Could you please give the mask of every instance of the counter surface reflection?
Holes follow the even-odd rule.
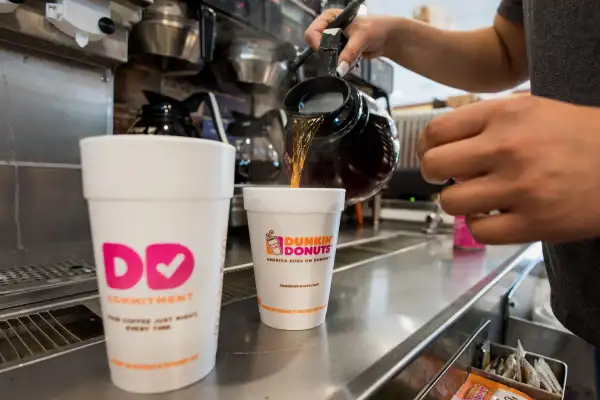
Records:
[[[449,238],[440,236],[401,252],[349,269],[340,269],[334,276],[326,324],[313,330],[290,332],[274,330],[261,324],[255,297],[223,306],[221,318],[219,353],[215,370],[201,382],[173,393],[151,396],[156,399],[175,400],[201,399],[206,400],[285,400],[325,399],[341,392],[351,384],[354,389],[360,378],[365,394],[374,383],[364,379],[364,372],[380,364],[384,357],[398,368],[409,362],[414,347],[401,346],[409,339],[426,342],[432,333],[424,326],[438,320],[440,326],[456,317],[522,260],[533,246],[507,246],[489,247],[483,252],[454,252]],[[88,399],[132,400],[142,397],[123,392],[111,384],[105,352],[103,344],[98,344],[41,362],[0,374],[0,393],[9,393],[12,399],[80,400]],[[98,311],[98,300],[93,298],[84,303]]]

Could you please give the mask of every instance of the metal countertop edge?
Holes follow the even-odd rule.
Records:
[[[343,266],[333,271],[333,273],[341,272],[388,257],[394,256],[426,245],[428,241],[400,248],[386,253],[378,254],[363,260]],[[65,307],[69,305],[87,301],[99,299],[99,294],[96,284],[94,288],[83,293],[72,295],[76,298],[69,298],[65,300],[53,302],[53,306],[60,307]],[[363,244],[389,239],[405,235],[411,236],[407,231],[399,231],[398,232],[380,237],[368,238],[353,242],[349,242],[339,245],[336,249],[355,246],[359,246]],[[8,318],[29,313],[34,312],[40,308],[38,303],[31,303],[30,307],[24,309],[16,306],[17,310],[10,312],[4,312],[14,307],[4,309],[0,309],[1,318]],[[235,266],[224,268],[224,273],[231,273],[252,267],[254,263],[248,263]],[[235,303],[239,301],[244,301],[256,297],[256,295],[252,295],[229,303],[222,304],[222,307]],[[96,281],[96,277],[89,279]]]
[[[409,365],[433,342],[447,329],[461,317],[481,298],[524,259],[528,250],[536,244],[531,243],[524,246],[513,256],[441,312],[414,334],[393,349],[357,377],[331,395],[327,400],[366,400]],[[538,263],[539,259],[531,262]],[[386,370],[384,374],[380,372]]]

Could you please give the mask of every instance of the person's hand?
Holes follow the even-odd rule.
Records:
[[[384,16],[357,16],[354,21],[344,30],[349,39],[347,44],[339,56],[338,65],[338,72],[341,76],[345,75],[360,57],[367,59],[375,58],[383,55],[388,39],[389,34],[393,27],[395,18]],[[315,51],[319,49],[322,33],[327,27],[343,10],[339,9],[328,9],[311,23],[304,34],[307,42]]]
[[[475,238],[480,242],[492,244],[517,243],[534,241],[565,242],[600,236],[600,108],[583,107],[537,97],[528,97],[482,102],[464,107],[434,119],[420,136],[418,151],[423,176],[428,181],[444,181],[454,177],[458,183],[444,189],[441,195],[441,207],[451,215],[465,215]],[[500,214],[487,215],[498,209]]]

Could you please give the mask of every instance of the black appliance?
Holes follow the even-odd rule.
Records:
[[[204,0],[205,3],[210,5],[215,9],[221,11],[239,18],[245,20],[249,15],[249,9],[247,0]]]
[[[410,201],[423,201],[427,202],[431,201],[432,196],[440,192],[446,187],[452,184],[451,181],[441,185],[436,185],[428,183],[424,180],[419,169],[398,169],[388,183],[385,192],[385,198]]]
[[[392,64],[382,59],[372,59],[370,65],[370,75],[368,81],[373,85],[379,88],[388,93],[393,92],[394,88],[394,82],[393,78],[394,74],[394,68]]]
[[[322,7],[324,9],[337,8],[342,9],[346,7],[350,2],[350,0],[329,0],[324,3]]]

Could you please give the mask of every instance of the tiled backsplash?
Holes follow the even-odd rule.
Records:
[[[125,132],[137,115],[137,111],[145,101],[141,89],[155,90],[180,99],[202,88],[168,81],[151,71],[129,74],[126,68],[117,68],[116,83],[109,68],[70,61],[1,43],[0,48],[0,260],[0,269],[16,266],[85,259],[92,260],[90,231],[86,204],[82,194],[79,147],[79,140],[83,137],[108,134]],[[226,124],[231,120],[230,109],[249,114],[251,105],[246,96],[238,95],[216,94]],[[204,118],[203,128],[208,138],[217,138],[207,107],[202,107],[194,118],[199,125]],[[264,98],[260,106],[269,107]]]
[[[72,62],[1,43],[0,50],[0,258],[0,269],[18,265],[35,264],[73,259],[91,259],[90,235],[86,204],[83,198],[80,171],[79,140],[84,137],[112,132],[112,109],[113,87],[112,73],[107,68]]]

